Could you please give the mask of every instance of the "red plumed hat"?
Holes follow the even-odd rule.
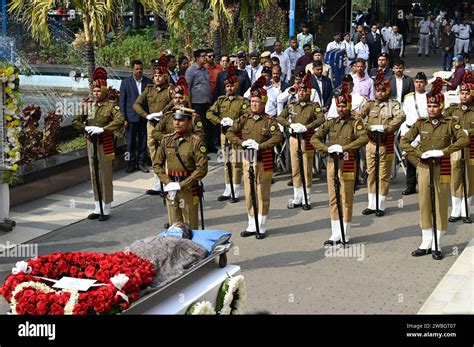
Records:
[[[152,68],[152,74],[164,74],[162,75],[168,74],[168,70],[167,65],[168,67],[168,61],[165,55],[161,55],[159,59],[154,61]]]
[[[236,68],[234,64],[230,64],[228,69],[227,72],[227,76],[224,82],[226,84],[224,85],[230,84],[234,84],[238,83],[237,69]]]
[[[472,72],[467,70],[466,70],[464,74],[461,86],[461,91],[469,91],[473,97],[474,95],[474,76]]]
[[[260,76],[254,83],[251,87],[251,89],[250,93],[251,97],[258,97],[262,99],[266,102],[267,95],[267,91],[264,87],[266,82],[266,78],[264,76]]]
[[[443,87],[443,82],[442,78],[438,77],[437,77],[435,81],[432,84],[431,90],[427,95],[427,104],[436,104],[442,107],[444,107],[444,96],[441,92]]]
[[[385,91],[387,95],[388,94],[390,93],[390,82],[389,80],[385,80],[384,75],[384,70],[380,69],[377,72],[376,78],[375,81],[375,90],[378,91]]]
[[[104,67],[100,66],[98,66],[94,71],[92,75],[92,81],[90,84],[90,89],[99,88],[100,88],[102,92],[106,93],[107,91],[107,73]]]

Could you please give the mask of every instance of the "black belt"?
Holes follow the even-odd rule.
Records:
[[[429,35],[429,31],[428,33],[422,33],[420,32],[421,35]]]
[[[470,38],[458,38],[456,39],[465,40],[470,40]]]

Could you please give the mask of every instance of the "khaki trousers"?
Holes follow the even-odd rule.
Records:
[[[111,203],[113,200],[113,160],[106,160],[104,154],[103,145],[99,143],[97,147],[97,151],[99,166],[99,175],[100,183],[102,194],[102,199],[105,204]],[[87,147],[89,162],[91,177],[92,186],[94,195],[94,200],[99,202],[99,199],[96,182],[95,175],[93,159],[94,152],[92,142],[87,141]]]
[[[384,196],[388,195],[390,183],[393,157],[391,156],[387,158],[386,150],[386,146],[380,145],[379,150],[380,163],[379,164],[379,195]],[[366,146],[366,156],[368,177],[367,181],[368,191],[369,194],[375,194],[375,161],[376,145],[369,141]]]
[[[300,174],[300,170],[297,151],[298,149],[298,143],[297,139],[291,136],[289,140],[290,144],[290,152],[292,172],[293,185],[296,189],[302,187],[302,182]],[[306,184],[306,188],[312,188],[312,170],[315,150],[306,151],[306,143],[302,135],[301,146],[303,154],[303,164],[305,176]]]
[[[193,190],[179,190],[176,195],[174,202],[171,202],[167,195],[167,204],[168,220],[170,225],[176,222],[183,222],[187,224],[194,230],[198,229],[198,219],[199,197],[196,195],[193,196]]]
[[[430,183],[429,166],[425,164],[420,163],[418,167],[419,204],[420,208],[420,223],[421,229],[432,229],[432,224],[431,199],[429,183]],[[434,166],[433,168],[436,200],[437,230],[446,230],[448,226],[448,211],[449,189],[449,183],[439,183],[440,173],[440,166]]]
[[[271,181],[273,172],[264,172],[262,162],[254,162],[255,182],[255,189],[257,196],[257,202],[258,214],[265,216],[269,214],[270,201],[271,185]],[[252,203],[251,191],[250,187],[250,183],[248,171],[250,164],[248,160],[244,159],[243,164],[244,175],[245,195],[248,215],[253,216],[254,214]]]
[[[342,170],[343,161],[341,159],[339,162],[339,173],[338,173],[340,184],[340,192],[342,204],[343,214],[343,221],[348,223],[352,221],[354,189],[354,179],[343,179]],[[332,157],[328,157],[327,178],[329,200],[330,210],[330,214],[331,220],[339,220],[337,205],[337,201],[335,189],[334,174],[334,161]],[[355,176],[355,169],[354,171],[354,178]]]
[[[232,176],[234,185],[240,185],[242,178],[242,160],[239,156],[239,147],[235,145],[230,144],[230,154],[226,153],[225,140],[225,136],[221,133],[221,144],[224,162],[224,175],[225,184],[230,184],[227,163],[228,155],[232,164]]]

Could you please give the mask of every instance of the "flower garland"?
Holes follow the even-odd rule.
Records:
[[[3,148],[0,148],[4,155],[4,167],[0,171],[0,183],[5,183],[10,184],[14,182],[16,178],[16,173],[18,169],[18,163],[20,160],[20,144],[19,140],[20,128],[20,122],[19,118],[21,105],[19,87],[19,72],[15,67],[4,64],[0,69],[0,80],[3,84],[3,90],[5,93],[6,98],[4,101],[6,106],[4,109],[4,114],[0,115],[0,116],[5,118],[4,129],[4,143]]]
[[[18,284],[12,294],[11,305],[12,314],[34,314],[35,312],[39,314],[59,314],[72,315],[76,303],[78,298],[78,292],[74,289],[70,289],[60,292],[55,291],[45,284],[33,281],[29,281]],[[67,301],[63,309],[61,306],[67,300]],[[66,299],[68,292],[70,297]]]
[[[149,261],[141,258],[132,253],[119,252],[112,254],[107,254],[88,252],[66,252],[64,253],[57,253],[28,260],[28,262],[18,262],[11,275],[6,278],[0,292],[12,306],[12,311],[21,314],[67,314],[71,312],[75,315],[98,314],[116,314],[130,307],[131,303],[138,299],[139,291],[151,283],[157,272]],[[77,278],[94,279],[104,285],[94,286],[85,292],[80,292],[68,290],[57,292],[49,287],[50,281],[44,280],[37,277],[56,280],[65,276]],[[36,286],[31,286],[32,282]]]
[[[222,284],[217,297],[216,306],[216,310],[217,314],[221,315],[234,314],[239,314],[243,313],[243,311],[246,299],[246,290],[244,278],[241,274],[237,276],[227,278]]]
[[[202,302],[197,302],[191,305],[186,312],[186,315],[213,315],[217,314],[211,302],[207,301],[200,301]]]

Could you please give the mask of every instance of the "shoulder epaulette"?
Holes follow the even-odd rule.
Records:
[[[406,94],[404,98],[404,100],[409,96],[414,96],[415,93],[413,92],[409,92],[411,93]]]
[[[172,133],[168,134],[167,134],[162,137],[167,138],[174,136],[175,134],[175,132]]]

